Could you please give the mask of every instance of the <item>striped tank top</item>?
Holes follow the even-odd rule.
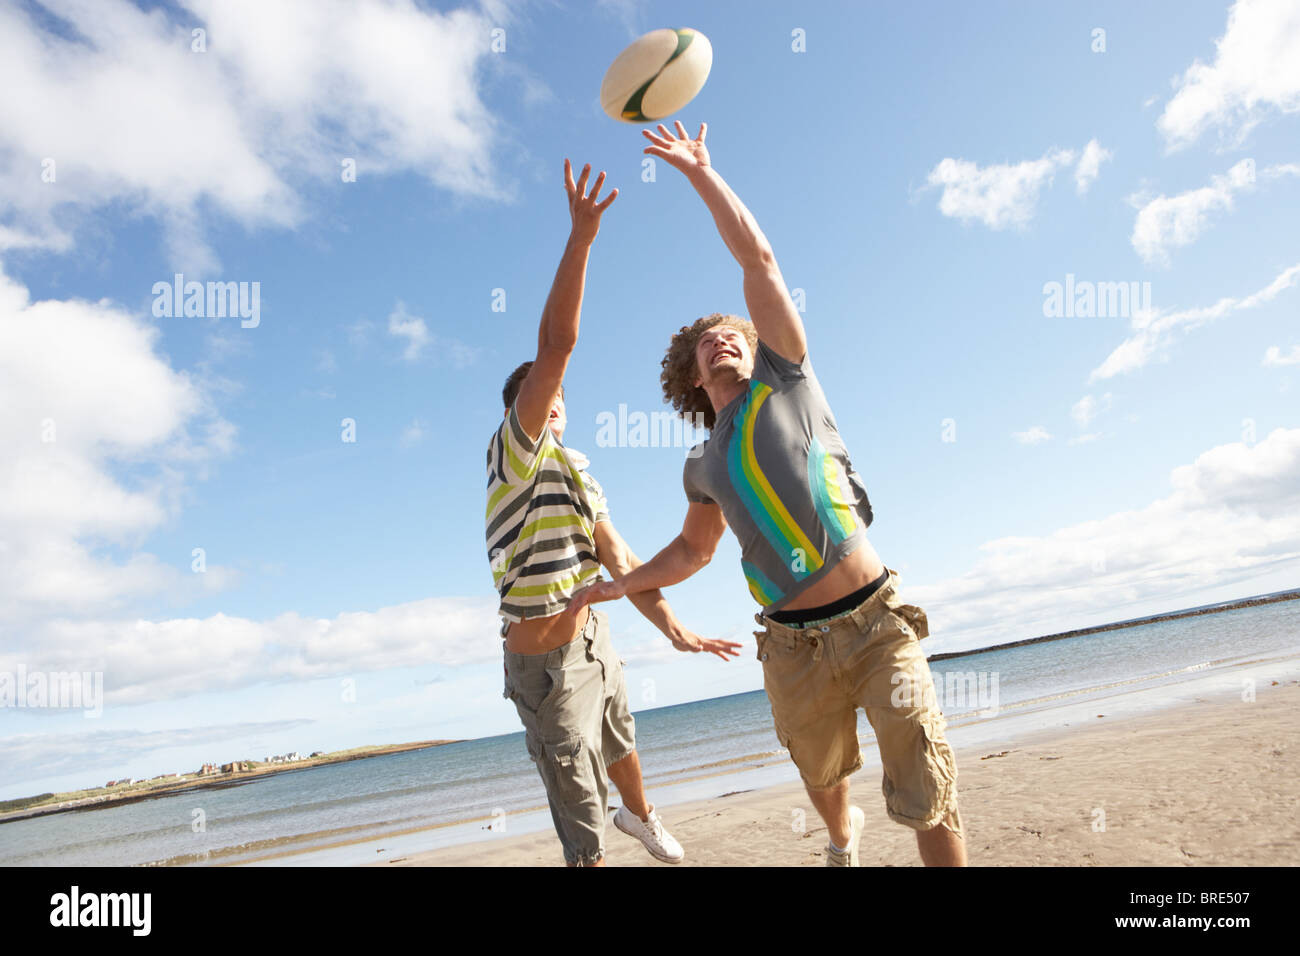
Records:
[[[546,426],[536,443],[526,434],[513,407],[490,442],[487,455],[486,541],[491,569],[500,600],[499,614],[508,621],[551,616],[564,610],[574,592],[598,579],[599,567],[594,536],[594,524],[610,517],[601,486],[586,471],[588,460],[579,452],[564,447]]]

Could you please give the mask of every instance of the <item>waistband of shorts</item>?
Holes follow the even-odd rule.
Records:
[[[517,670],[524,670],[530,667],[553,667],[561,665],[564,661],[585,652],[587,645],[595,641],[598,631],[598,612],[594,607],[588,609],[589,613],[583,628],[566,644],[538,654],[520,654],[509,650],[503,637],[502,642],[503,654],[507,662],[513,664]]]
[[[830,630],[843,627],[850,622],[861,631],[886,605],[886,598],[896,590],[898,575],[894,570],[886,568],[887,578],[858,606],[815,625],[798,627],[771,620],[760,613],[755,614],[755,621],[766,628],[769,634],[795,639],[807,638],[829,632]]]

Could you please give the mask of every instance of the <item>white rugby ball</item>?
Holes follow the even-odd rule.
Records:
[[[633,123],[640,123],[662,119],[684,108],[702,89],[712,66],[712,47],[706,36],[691,29],[665,29],[650,31],[635,41],[618,56],[606,72],[600,92],[601,107],[612,119]]]

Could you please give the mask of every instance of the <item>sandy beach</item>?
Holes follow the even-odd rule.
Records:
[[[1229,698],[1204,699],[1136,717],[1092,717],[1092,723],[1030,733],[1003,748],[957,748],[960,802],[971,865],[1160,866],[1294,866],[1300,845],[1300,780],[1295,767],[1300,748],[1300,680],[1260,687],[1253,702]],[[788,784],[667,807],[662,817],[686,849],[685,866],[822,866],[826,832],[800,786]],[[549,829],[414,854],[374,866],[540,866],[563,865],[555,832]],[[866,811],[867,827],[861,846],[862,865],[920,865],[913,833],[885,817],[878,767],[854,776],[854,801]],[[608,866],[663,866],[610,824],[606,839]]]

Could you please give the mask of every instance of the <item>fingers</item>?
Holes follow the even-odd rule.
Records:
[[[684,140],[688,140],[689,138],[685,128],[679,119],[675,124],[679,137]]]
[[[584,165],[581,175],[576,187],[578,199],[585,198],[586,194],[586,185],[591,168],[590,163]]]
[[[605,172],[601,171],[598,175],[589,194],[586,198],[595,202],[605,180]]]
[[[566,190],[572,198],[576,188],[573,179],[570,160],[567,157],[564,162],[565,184]]]
[[[612,203],[619,193],[619,189],[615,188],[606,199],[595,207],[595,211],[598,213],[603,213]]]
[[[704,143],[707,130],[707,124],[701,121],[700,130],[697,139],[699,143]]]
[[[642,134],[654,143],[661,146],[665,145],[670,141],[661,137],[657,136],[649,130],[643,129]],[[664,128],[661,125],[660,129]]]

